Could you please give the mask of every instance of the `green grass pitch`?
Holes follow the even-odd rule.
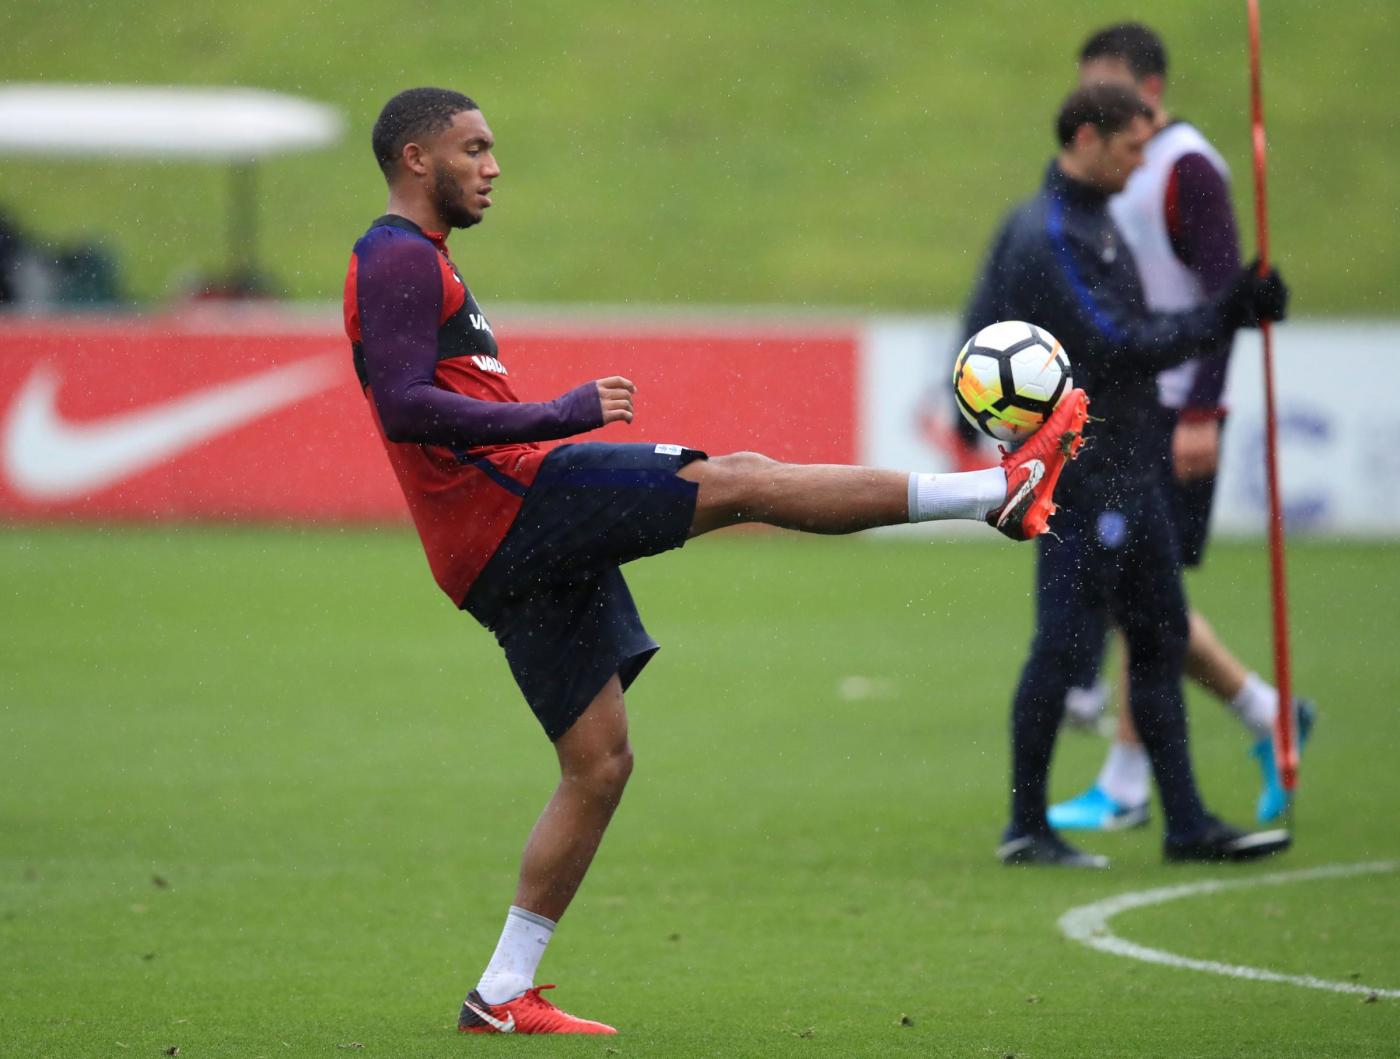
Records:
[[[1070,907],[1123,892],[1284,869],[1400,857],[1397,715],[1400,548],[1393,545],[1297,543],[1291,553],[1296,681],[1325,711],[1304,765],[1296,850],[1269,866],[1221,870],[1161,866],[1158,827],[1086,841],[1115,858],[1108,874],[1007,871],[991,856],[1006,806],[1007,704],[1028,638],[1030,549],[983,539],[813,540],[777,535],[720,536],[629,568],[635,593],[663,650],[629,698],[638,768],[615,824],[541,971],[565,1007],[621,1026],[610,1040],[465,1040],[453,1032],[457,1004],[491,950],[511,894],[519,848],[553,781],[552,758],[488,636],[435,595],[416,541],[405,531],[186,528],[10,530],[0,545],[0,1055],[21,1057],[258,1056],[453,1056],[491,1052],[617,1056],[1380,1056],[1400,1053],[1400,1002],[1211,976],[1104,955],[1061,938],[1055,920]],[[1231,892],[1126,913],[1113,922],[1119,935],[1178,954],[1400,989],[1400,880],[1393,874]],[[1267,565],[1258,545],[1219,545],[1191,593],[1242,655],[1268,672]],[[1192,695],[1193,740],[1207,800],[1237,822],[1248,818],[1256,786],[1243,737],[1214,703]],[[1067,732],[1058,755],[1053,793],[1066,796],[1090,778],[1104,744]]]

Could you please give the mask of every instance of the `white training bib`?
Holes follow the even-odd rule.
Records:
[[[1133,173],[1123,191],[1109,199],[1109,210],[1135,258],[1147,306],[1153,312],[1173,312],[1193,309],[1206,300],[1198,278],[1175,254],[1167,228],[1165,196],[1170,174],[1183,155],[1202,154],[1229,183],[1229,167],[1196,127],[1180,121],[1161,129],[1146,145],[1143,165]],[[1195,381],[1197,362],[1189,361],[1158,374],[1159,399],[1165,407],[1182,408]]]

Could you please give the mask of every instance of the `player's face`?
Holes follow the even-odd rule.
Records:
[[[1102,191],[1111,194],[1121,191],[1131,175],[1143,163],[1144,149],[1153,132],[1152,123],[1145,117],[1134,117],[1128,128],[1098,139],[1097,149],[1091,153],[1091,181]]]
[[[425,145],[431,164],[432,191],[438,213],[452,228],[466,228],[481,222],[486,209],[491,206],[492,183],[502,173],[493,155],[494,137],[479,109],[457,112],[449,127]]]

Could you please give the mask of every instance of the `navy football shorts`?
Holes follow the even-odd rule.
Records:
[[[703,452],[671,445],[583,443],[559,446],[544,459],[509,530],[467,595],[462,607],[495,634],[520,689],[551,741],[561,738],[615,673],[627,689],[659,647],[646,631],[618,566],[634,559],[680,547],[689,538],[699,486],[675,473],[693,460],[707,458]]]

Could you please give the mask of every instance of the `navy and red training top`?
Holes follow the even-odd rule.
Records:
[[[355,369],[438,584],[459,606],[510,526],[547,450],[538,443],[581,433],[603,424],[596,383],[588,382],[550,402],[521,403],[511,389],[492,329],[447,253],[444,233],[425,232],[406,217],[387,215],[376,220],[353,247],[344,290],[344,323],[352,346]]]

